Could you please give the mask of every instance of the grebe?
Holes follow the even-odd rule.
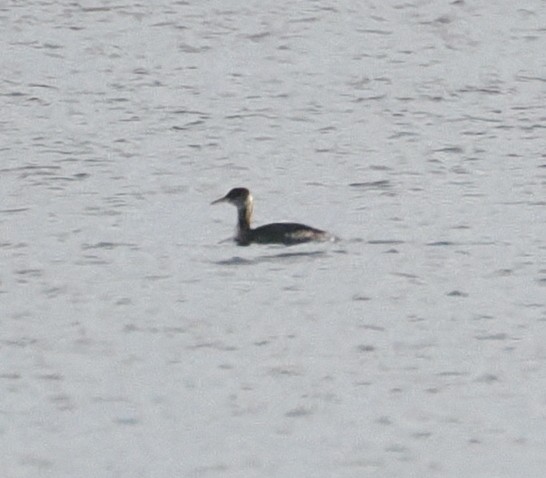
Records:
[[[304,225],[296,223],[275,223],[269,224],[252,229],[250,225],[252,219],[253,205],[253,198],[248,189],[244,188],[234,188],[225,196],[212,202],[211,204],[217,204],[223,202],[228,202],[237,207],[238,215],[237,233],[234,239],[237,244],[241,246],[247,246],[252,243],[267,244],[275,244],[294,245],[312,241],[326,241],[333,238],[327,232]]]

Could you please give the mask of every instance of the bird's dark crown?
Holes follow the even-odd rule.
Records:
[[[229,192],[225,197],[226,199],[231,201],[235,200],[246,199],[250,194],[249,190],[245,188],[239,187],[241,188],[234,188],[231,190]]]

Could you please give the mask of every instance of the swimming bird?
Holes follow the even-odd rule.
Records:
[[[238,219],[235,241],[239,246],[247,246],[252,243],[294,245],[314,241],[325,241],[333,239],[331,235],[325,231],[314,228],[306,225],[295,223],[274,223],[261,226],[255,229],[251,228],[251,224],[253,209],[253,198],[250,192],[247,188],[239,187],[231,190],[223,197],[212,202],[211,204],[215,204],[227,202],[237,207]]]

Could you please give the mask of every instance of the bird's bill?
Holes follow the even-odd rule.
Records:
[[[219,203],[226,202],[227,200],[227,196],[225,196],[223,197],[218,199],[212,202],[211,201],[211,205],[214,205]]]

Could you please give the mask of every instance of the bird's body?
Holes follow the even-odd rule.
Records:
[[[239,246],[246,246],[253,243],[264,244],[273,244],[294,245],[312,241],[325,241],[333,238],[326,232],[306,225],[295,223],[274,223],[261,226],[255,229],[251,228],[251,224],[253,208],[253,199],[248,189],[244,188],[234,188],[227,195],[211,203],[216,204],[222,202],[228,202],[236,206],[238,211],[238,220],[235,241]]]

